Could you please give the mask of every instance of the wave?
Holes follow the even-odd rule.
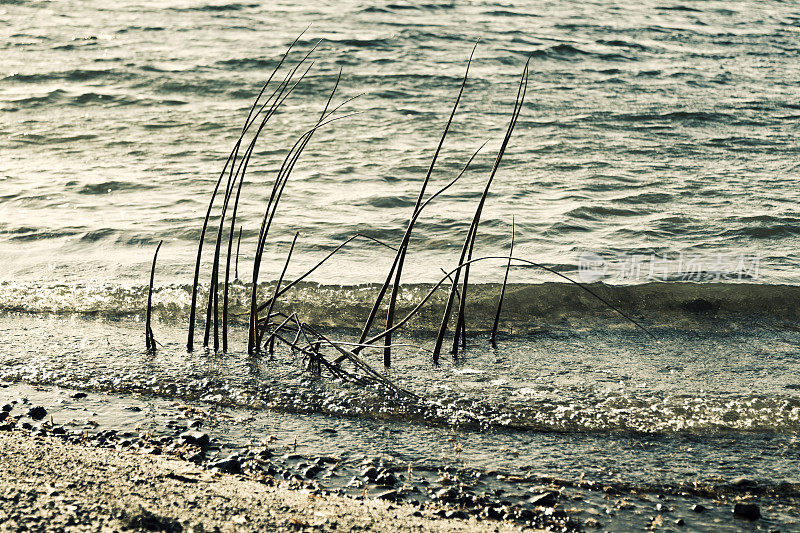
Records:
[[[247,9],[260,7],[259,4],[228,3],[226,4],[209,4],[201,6],[196,6],[184,8],[176,8],[178,7],[167,8],[171,11],[182,12],[190,12],[194,11],[205,12],[222,12],[241,11]]]
[[[1,81],[8,81],[32,83],[39,83],[58,80],[75,81],[87,81],[101,79],[112,79],[116,81],[133,78],[135,74],[129,71],[112,69],[72,69],[72,70],[33,74],[27,74],[15,73],[5,77]]]
[[[21,109],[33,109],[44,106],[51,107],[57,106],[74,107],[119,106],[137,106],[141,107],[162,105],[173,106],[183,105],[187,103],[180,100],[143,98],[122,94],[112,94],[92,92],[79,93],[75,94],[61,89],[57,89],[40,96],[34,96],[8,101],[13,107],[5,109],[9,111],[15,111]]]
[[[677,281],[671,282],[654,282],[625,286],[594,283],[586,285],[595,293],[629,315],[636,317],[651,327],[687,327],[715,325],[746,324],[756,320],[779,322],[794,327],[800,320],[800,286],[723,282],[694,283]],[[3,282],[0,286],[0,311],[42,314],[73,314],[109,317],[139,317],[144,311],[148,287],[111,284],[30,284]],[[537,284],[508,284],[503,309],[503,324],[516,332],[529,333],[547,328],[612,320],[622,327],[629,325],[616,312],[579,287],[568,283],[553,282]],[[379,289],[375,284],[343,286],[302,282],[280,298],[279,309],[296,311],[307,322],[325,327],[338,328],[358,328],[369,312]],[[485,332],[491,329],[500,289],[499,283],[470,285],[468,312],[471,331]],[[174,284],[156,287],[154,293],[154,314],[165,322],[184,322],[188,314],[191,286]],[[408,325],[410,331],[428,334],[438,329],[446,291],[440,288]],[[432,284],[407,284],[399,293],[397,317],[403,317],[430,292]],[[243,323],[251,287],[238,281],[231,286],[231,310],[235,322]],[[259,292],[264,298],[273,292],[274,283],[259,284]],[[83,238],[104,238],[96,232]],[[205,299],[206,289],[201,287],[201,301]]]

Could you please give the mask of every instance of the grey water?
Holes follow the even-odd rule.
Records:
[[[798,345],[800,117],[800,6],[793,1],[590,1],[226,2],[89,2],[0,0],[0,377],[7,381],[105,392],[121,406],[131,396],[216,406],[294,429],[333,423],[349,449],[387,450],[403,434],[402,460],[443,460],[448,443],[432,451],[425,442],[465,441],[464,461],[484,469],[525,469],[573,479],[583,474],[645,486],[654,482],[679,485],[690,477],[717,484],[745,475],[766,484],[800,483]],[[454,263],[508,121],[523,65],[530,58],[527,99],[482,216],[476,249],[480,255],[507,255],[514,218],[516,256],[540,262],[573,279],[601,283],[602,293],[647,326],[654,340],[550,273],[514,266],[498,351],[484,339],[506,265],[501,260],[476,267],[471,345],[462,360],[431,366],[428,351],[439,317],[432,311],[411,324],[389,376],[423,396],[417,404],[395,401],[342,383],[311,381],[289,355],[254,362],[243,353],[241,324],[234,327],[233,350],[226,355],[184,351],[185,329],[194,256],[210,192],[259,89],[287,47],[305,29],[291,58],[296,61],[320,39],[311,70],[270,123],[256,149],[243,190],[239,219],[243,232],[234,307],[245,310],[258,227],[273,180],[288,149],[315,122],[341,69],[337,101],[359,96],[342,109],[352,115],[317,132],[286,186],[259,275],[267,283],[278,278],[294,232],[300,235],[286,279],[294,278],[356,232],[398,243],[461,83],[472,46],[478,42],[462,101],[432,177],[435,188],[453,178],[476,148],[488,141],[469,173],[425,210],[411,241],[400,304],[410,305]],[[353,336],[394,255],[381,246],[353,243],[288,297],[309,319],[342,337]],[[152,252],[162,238],[155,290],[156,338],[164,345],[154,357],[144,352],[142,319]],[[308,449],[328,450],[322,436]],[[232,430],[233,441],[253,436]]]

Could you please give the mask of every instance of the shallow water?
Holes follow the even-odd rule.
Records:
[[[271,432],[287,443],[299,432],[304,453],[384,454],[399,462],[532,472],[567,479],[588,477],[641,489],[655,484],[679,488],[692,480],[721,488],[742,475],[768,487],[799,482],[800,366],[798,162],[799,8],[791,2],[548,2],[534,9],[528,2],[322,3],[151,3],[35,2],[0,2],[0,270],[0,377],[22,389],[35,383],[92,391],[91,408],[105,424],[152,423],[176,401],[224,412],[247,423],[218,426],[232,448]],[[467,316],[471,346],[458,362],[429,363],[432,335],[438,326],[444,295],[439,292],[405,331],[388,377],[421,396],[416,401],[326,379],[312,380],[289,353],[254,360],[244,353],[242,319],[235,315],[230,354],[184,351],[193,259],[209,193],[259,88],[288,44],[311,22],[290,60],[295,61],[321,37],[313,68],[269,124],[250,166],[238,218],[243,230],[237,282],[231,287],[234,314],[246,309],[257,228],[276,172],[293,140],[315,122],[342,67],[338,100],[365,93],[343,109],[353,115],[317,132],[289,181],[267,245],[260,294],[270,294],[295,231],[301,233],[286,278],[293,279],[356,231],[397,244],[460,85],[470,49],[481,38],[461,105],[433,176],[433,189],[452,178],[481,143],[490,141],[466,176],[425,210],[412,237],[398,313],[406,313],[454,263],[505,128],[524,61],[531,56],[527,100],[483,213],[475,254],[506,255],[514,218],[516,254],[584,282],[653,333],[649,337],[584,291],[548,273],[519,265],[512,267],[497,351],[486,343],[506,262],[477,263]],[[354,340],[393,254],[378,245],[356,241],[279,302],[338,338]],[[164,345],[154,355],[143,352],[143,320],[151,255],[162,238],[154,297],[156,339]],[[793,508],[754,528],[795,527],[800,514]],[[130,403],[145,408],[145,414],[124,409]]]

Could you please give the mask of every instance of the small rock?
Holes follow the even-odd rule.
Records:
[[[443,488],[439,490],[434,494],[434,498],[440,500],[448,502],[454,500],[458,495],[457,491],[454,488],[450,487],[448,488]]]
[[[465,511],[461,510],[449,510],[445,512],[444,517],[450,519],[468,519],[469,515]]]
[[[47,414],[47,410],[43,407],[37,406],[32,408],[28,411],[27,416],[34,420],[42,420]]]
[[[374,466],[370,466],[362,471],[361,473],[361,477],[366,478],[370,480],[374,480],[378,475],[378,470]]]
[[[393,473],[387,471],[383,471],[375,478],[375,482],[379,485],[386,486],[394,486],[397,482],[397,480]]]
[[[7,411],[0,411],[0,422],[4,421],[9,416],[9,412]]]
[[[744,477],[740,477],[732,480],[731,484],[739,488],[752,488],[757,486],[757,483],[751,480]]]
[[[685,525],[685,521],[681,518],[678,518],[674,523],[678,526],[683,526]]]
[[[706,509],[706,507],[700,504],[696,504],[691,507],[692,511],[696,513],[701,513],[705,511]]]
[[[310,479],[314,478],[318,474],[320,470],[318,466],[314,465],[307,467],[303,472],[303,476]]]
[[[77,392],[70,397],[73,399],[82,399],[87,397],[87,393],[81,392]]]
[[[558,500],[558,493],[554,492],[547,492],[535,495],[530,498],[529,501],[532,505],[544,507],[554,507]]]
[[[6,412],[10,412],[13,408],[14,407],[10,404],[4,404],[1,409],[2,411]]]
[[[270,450],[265,448],[258,451],[257,456],[262,459],[264,460],[269,459],[273,456],[272,452]]]
[[[237,457],[231,457],[226,459],[216,461],[209,464],[208,466],[210,469],[214,469],[220,472],[235,474],[241,473],[241,464]]]
[[[399,497],[399,493],[395,490],[388,490],[377,495],[375,498],[380,500],[393,501],[397,501]]]
[[[204,449],[208,447],[210,443],[210,438],[208,434],[204,432],[196,431],[187,431],[179,434],[179,439],[181,439],[183,443],[188,444],[196,445]]]
[[[740,503],[736,503],[733,510],[733,514],[735,517],[742,518],[749,520],[755,520],[761,517],[760,509],[758,505],[754,504]]]
[[[196,464],[200,464],[204,458],[204,454],[201,450],[201,452],[197,452],[185,458],[188,461]]]

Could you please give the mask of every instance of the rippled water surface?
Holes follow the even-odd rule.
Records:
[[[311,71],[264,134],[243,193],[243,257],[252,257],[258,216],[276,167],[295,138],[314,122],[341,67],[340,97],[367,93],[345,108],[360,113],[318,132],[287,186],[270,245],[273,253],[300,231],[296,268],[312,262],[311,256],[361,230],[381,238],[398,238],[454,100],[472,44],[481,39],[463,101],[433,178],[436,184],[451,178],[481,143],[490,142],[471,173],[427,210],[414,236],[407,273],[415,279],[432,280],[458,246],[505,126],[525,58],[531,56],[529,91],[520,121],[486,207],[478,248],[488,253],[506,249],[513,215],[521,255],[573,269],[579,252],[664,254],[698,253],[709,263],[719,254],[760,254],[762,280],[797,283],[798,204],[798,28],[800,12],[794,2],[546,2],[364,2],[175,3],[15,2],[1,4],[0,147],[2,274],[7,279],[140,279],[155,242],[166,238],[161,277],[183,282],[210,189],[256,92],[287,45],[310,23],[298,46],[298,56],[322,37]],[[364,245],[319,275],[320,280],[339,282],[376,281],[382,251]],[[282,252],[270,254],[263,272],[278,276]]]
[[[0,1],[0,379],[20,384],[47,384],[110,395],[91,405],[110,421],[139,416],[119,407],[135,401],[156,411],[176,400],[227,411],[250,422],[228,430],[230,439],[239,443],[267,432],[312,434],[307,452],[385,453],[399,461],[443,464],[452,459],[453,441],[464,445],[458,460],[473,468],[530,471],[572,479],[585,475],[643,488],[656,482],[675,487],[693,480],[722,485],[741,475],[769,486],[800,482],[799,290],[800,198],[800,9],[796,2],[725,1],[391,2],[138,2]],[[537,261],[567,276],[592,282],[592,290],[644,325],[652,338],[583,290],[547,272],[518,265],[511,268],[498,350],[487,343],[505,261],[476,264],[467,312],[471,346],[459,361],[432,366],[429,355],[445,297],[439,292],[403,333],[389,377],[420,396],[414,400],[304,374],[296,357],[280,350],[273,359],[246,356],[244,322],[258,229],[275,176],[291,144],[318,119],[341,68],[336,102],[360,95],[341,109],[348,116],[317,131],[290,177],[270,233],[261,270],[262,296],[274,287],[295,231],[300,233],[285,279],[297,276],[356,232],[398,244],[461,83],[470,51],[479,39],[465,91],[432,178],[429,194],[455,176],[479,145],[489,142],[464,177],[427,207],[412,234],[398,313],[407,313],[454,264],[508,121],[524,63],[530,57],[527,99],[483,211],[475,255],[506,255],[514,223],[515,256]],[[322,38],[312,56],[313,66],[265,129],[250,164],[238,215],[243,237],[232,294],[232,351],[226,355],[184,350],[192,268],[208,198],[256,94],[288,45],[305,29],[288,61],[293,65]],[[278,303],[337,338],[354,340],[394,254],[378,244],[356,240]],[[142,321],[152,252],[162,239],[154,293],[156,355],[144,352]],[[795,528],[800,513],[790,510],[778,523]],[[366,358],[380,368],[379,353],[366,351]],[[204,254],[204,281],[213,254]],[[319,428],[335,428],[335,441]]]

